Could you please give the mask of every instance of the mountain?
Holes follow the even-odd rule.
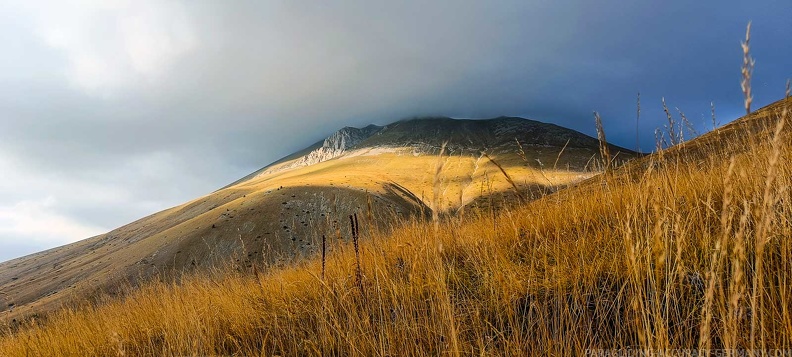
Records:
[[[247,268],[255,264],[286,265],[318,252],[324,234],[332,243],[349,236],[347,216],[358,211],[365,226],[385,229],[398,220],[455,214],[516,202],[516,196],[531,199],[592,176],[598,157],[598,141],[582,133],[550,124],[520,118],[506,117],[484,120],[460,120],[440,117],[404,120],[384,126],[345,127],[319,142],[273,163],[219,190],[181,205],[154,214],[104,234],[0,264],[1,316],[12,317],[46,312],[81,299],[110,294],[150,279],[171,279],[192,271],[204,271],[230,264]],[[636,156],[635,152],[612,145],[610,151],[620,163]]]

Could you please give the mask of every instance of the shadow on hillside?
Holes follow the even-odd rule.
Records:
[[[385,197],[386,197],[406,207],[413,206],[418,217],[423,218],[431,217],[432,209],[424,203],[422,199],[420,198],[407,188],[394,181],[390,181],[383,186],[386,192]]]

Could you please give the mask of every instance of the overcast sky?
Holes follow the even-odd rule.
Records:
[[[635,95],[641,90],[642,106],[641,140],[644,151],[653,148],[654,130],[665,121],[659,100],[664,96],[670,107],[679,107],[702,131],[710,128],[709,102],[714,100],[720,122],[732,121],[741,111],[739,80],[741,53],[739,44],[749,20],[753,21],[752,51],[756,59],[754,88],[756,108],[782,98],[786,79],[792,76],[792,1],[571,1],[529,0],[507,1],[226,1],[108,1],[0,1],[0,194],[0,261],[89,237],[212,191],[345,126],[388,123],[405,117],[432,115],[473,118],[514,115],[555,123],[593,135],[593,109],[602,113],[609,140],[626,147],[635,148]]]

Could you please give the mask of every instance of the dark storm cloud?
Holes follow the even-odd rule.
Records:
[[[791,65],[792,4],[788,0],[751,2],[498,1],[396,2],[363,1],[171,2],[149,0],[86,2],[79,6],[57,2],[3,3],[0,15],[0,39],[5,48],[0,63],[0,193],[0,247],[9,257],[102,232],[141,216],[204,194],[317,140],[344,125],[384,124],[411,116],[491,117],[517,115],[555,123],[593,134],[593,109],[602,113],[610,141],[631,148],[635,146],[635,94],[641,90],[642,104],[640,139],[644,151],[654,147],[654,130],[665,122],[659,98],[680,109],[703,131],[709,128],[709,103],[714,100],[721,123],[733,119],[741,113],[739,78],[741,55],[739,43],[749,20],[753,21],[752,51],[757,59],[754,86],[756,107],[780,99]]]

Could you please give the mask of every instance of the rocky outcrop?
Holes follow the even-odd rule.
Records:
[[[342,155],[350,149],[366,139],[379,132],[383,127],[372,124],[363,128],[345,127],[337,131],[324,140],[323,144],[318,148],[301,157],[288,165],[278,169],[283,169],[307,166],[315,164],[335,158]]]

